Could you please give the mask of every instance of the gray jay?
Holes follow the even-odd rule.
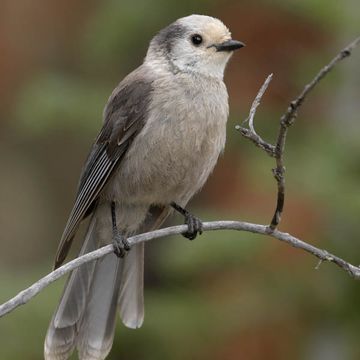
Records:
[[[113,91],[104,110],[102,128],[91,149],[80,178],[76,199],[64,231],[56,254],[55,267],[60,266],[67,255],[79,225],[85,218],[89,218],[89,224],[80,253],[84,254],[106,244],[113,243],[116,256],[112,254],[74,270],[67,282],[57,309],[50,323],[45,340],[44,353],[46,360],[67,360],[76,347],[81,360],[99,360],[107,357],[113,342],[116,314],[117,309],[126,327],[137,328],[142,325],[144,317],[143,284],[144,256],[144,243],[136,245],[130,249],[126,239],[132,235],[158,228],[174,209],[184,216],[188,229],[183,235],[193,240],[202,230],[202,222],[184,208],[192,196],[201,189],[214,167],[225,144],[228,109],[228,95],[223,79],[225,67],[234,50],[241,48],[244,44],[231,38],[230,32],[220,20],[208,16],[192,15],[177,20],[159,32],[151,41],[143,64],[127,76]]]

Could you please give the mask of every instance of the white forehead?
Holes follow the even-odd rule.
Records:
[[[229,29],[225,26],[223,22],[218,19],[209,16],[201,15],[192,15],[185,17],[181,18],[176,21],[177,23],[186,27],[190,29],[195,32],[198,32],[209,35],[211,37],[230,37],[231,35]]]

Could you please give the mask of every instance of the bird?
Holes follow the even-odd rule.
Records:
[[[228,95],[223,79],[226,65],[234,51],[245,46],[242,42],[232,39],[230,31],[221,20],[209,16],[195,14],[180,18],[158,32],[151,40],[143,63],[120,82],[110,96],[104,110],[102,127],[92,146],[81,173],[76,198],[57,250],[54,268],[59,267],[64,262],[80,224],[86,219],[88,226],[79,255],[81,255],[108,244],[114,244],[114,252],[74,270],[68,279],[58,306],[52,318],[45,337],[44,350],[45,360],[66,360],[76,348],[80,360],[99,360],[107,358],[113,343],[117,311],[124,325],[130,328],[138,328],[142,326],[144,318],[143,278],[144,274],[144,244],[140,243],[130,247],[127,238],[134,235],[159,228],[168,216],[175,211],[182,215],[188,228],[183,235],[191,240],[202,233],[202,221],[186,209],[187,203],[202,187],[213,170],[224,148],[226,139],[226,125],[229,112]]]

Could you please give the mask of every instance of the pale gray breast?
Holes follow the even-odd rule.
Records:
[[[151,203],[167,203],[171,201],[186,203],[193,194],[201,188],[214,167],[219,155],[225,146],[226,128],[226,122],[228,115],[228,97],[225,85],[222,81],[194,77],[187,74],[172,76],[161,77],[153,82],[153,95],[149,110],[149,115],[146,125],[134,141],[118,170],[114,179],[117,183],[115,197],[124,201],[145,201]]]

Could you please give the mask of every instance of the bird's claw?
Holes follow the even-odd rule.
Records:
[[[114,234],[113,239],[114,254],[118,257],[121,258],[123,258],[130,249],[130,245],[126,237],[120,234]]]
[[[202,234],[203,230],[203,225],[202,221],[198,218],[194,216],[175,202],[171,202],[171,206],[185,218],[185,223],[188,227],[188,229],[186,232],[182,233],[182,235],[190,240],[192,240],[196,238],[197,234]]]
[[[185,215],[185,223],[188,227],[188,230],[182,234],[184,237],[190,240],[194,240],[198,234],[201,235],[203,231],[203,225],[202,221],[198,218],[189,213]]]

